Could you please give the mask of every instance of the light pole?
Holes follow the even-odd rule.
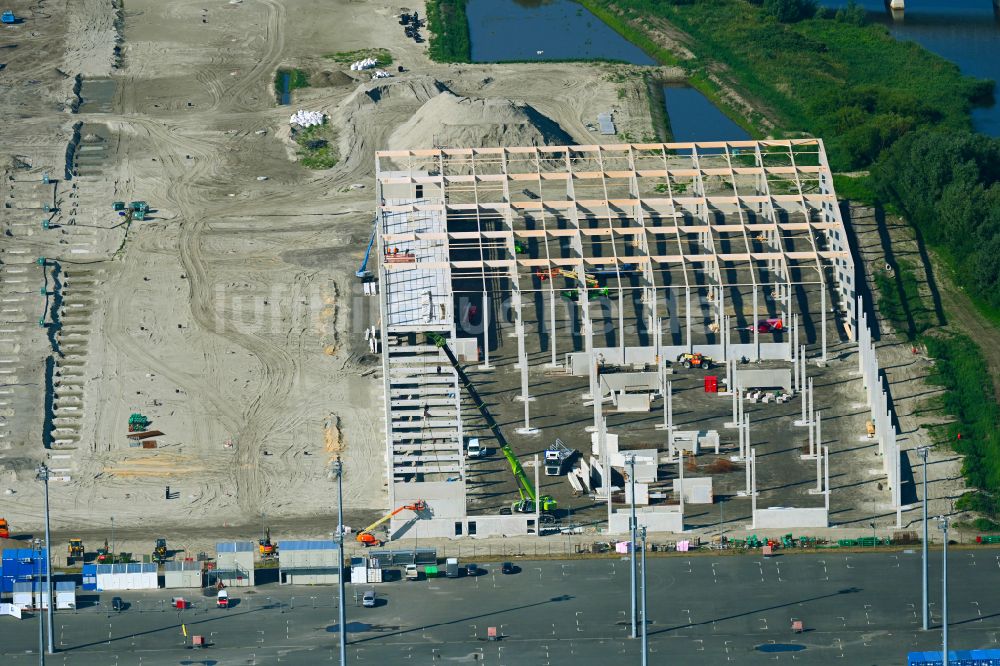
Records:
[[[49,481],[50,471],[46,464],[42,463],[37,469],[37,479],[43,481],[44,491],[45,533],[45,583],[47,626],[48,654],[54,654],[53,628],[52,587],[51,564],[50,535],[49,490]]]
[[[338,587],[339,653],[341,666],[346,666],[347,661],[346,654],[346,614],[344,601],[345,595],[344,572],[344,557],[343,553],[344,541],[343,510],[342,487],[343,465],[339,457],[334,463],[334,470],[337,476],[338,490],[338,528],[337,533],[339,564]]]
[[[34,596],[37,588],[40,597],[40,585],[42,561],[41,554],[41,541],[37,538],[33,540],[33,547],[36,552],[36,558],[38,577],[37,575],[38,586],[32,585],[32,595]],[[39,611],[38,634],[38,642],[39,664],[43,666],[45,662],[44,653],[43,625],[42,620],[42,615]]]
[[[922,608],[923,630],[928,632],[929,628],[928,597],[928,523],[927,517],[928,507],[927,474],[927,465],[928,447],[919,447],[918,452],[922,458],[923,488],[923,528],[922,551],[922,587],[923,603]]]
[[[947,516],[940,517],[943,536],[942,569],[942,666],[949,666],[948,647],[948,609],[947,564],[948,530],[949,520]]]
[[[646,601],[647,597],[646,590],[647,579],[646,560],[646,527],[642,525],[639,529],[641,540],[642,551],[641,560],[642,579],[641,584],[641,631],[642,645],[641,643],[642,657],[641,662],[642,666],[647,666],[648,652],[647,620]]]
[[[636,586],[637,582],[636,559],[635,549],[636,543],[636,519],[635,496],[635,454],[627,456],[626,461],[630,468],[631,509],[630,524],[630,558],[631,580],[631,638],[637,638],[636,599],[637,593]]]

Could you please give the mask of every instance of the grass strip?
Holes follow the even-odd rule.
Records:
[[[466,10],[466,0],[426,0],[427,27],[431,33],[428,52],[431,59],[437,62],[450,63],[471,63],[471,43]]]

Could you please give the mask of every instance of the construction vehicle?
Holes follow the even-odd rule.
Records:
[[[701,353],[683,353],[677,357],[677,362],[682,364],[684,368],[689,369],[693,367],[707,370],[711,368],[713,364],[713,360],[709,357]]]
[[[10,534],[8,521],[4,518],[0,518],[0,538],[5,539],[10,539]]]
[[[81,538],[70,538],[68,546],[68,555],[70,559],[75,561],[78,557],[81,561],[84,557],[84,546]]]
[[[576,450],[565,446],[560,439],[556,439],[555,443],[550,447],[545,450],[544,455],[545,465],[544,470],[546,476],[558,476],[563,473],[567,462],[576,454]]]
[[[418,513],[426,509],[426,503],[422,500],[417,500],[416,502],[399,507],[379,519],[358,533],[356,540],[366,546],[381,546],[383,542],[375,537],[371,532],[376,528],[404,510],[409,510]]]
[[[113,210],[117,212],[118,211],[123,211],[125,208],[125,202],[120,201],[116,201],[114,202],[113,203]]]
[[[156,538],[155,545],[152,555],[152,559],[157,563],[161,563],[167,560],[168,554],[166,540],[163,538]]]
[[[103,546],[98,548],[96,562],[100,564],[119,564],[132,562],[132,554],[127,552],[123,552],[116,554],[111,552],[106,539]]]
[[[359,268],[356,272],[356,277],[365,280],[370,279],[373,275],[372,271],[368,270],[367,267],[371,252],[376,239],[376,233],[374,228],[362,262]]]
[[[0,16],[0,23],[7,24],[13,24],[17,23],[17,19],[12,11],[7,10],[3,12]]]
[[[460,380],[486,422],[490,430],[496,438],[517,482],[520,500],[512,504],[510,511],[521,513],[533,513],[537,502],[542,513],[556,510],[557,502],[550,496],[538,496],[535,489],[499,427],[460,364],[444,337],[434,332],[428,332],[428,339],[445,353]],[[547,513],[545,522],[552,522],[555,518]]]
[[[265,537],[259,540],[259,554],[263,560],[270,560],[275,558],[277,553],[277,546],[270,540],[269,528],[267,528],[265,532]]]
[[[608,297],[610,294],[610,289],[606,287],[594,290],[594,289],[588,291],[588,300],[594,300],[603,297]],[[575,288],[570,290],[562,291],[561,296],[566,299],[574,302],[579,299],[579,292]]]

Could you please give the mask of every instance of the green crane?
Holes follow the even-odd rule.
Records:
[[[445,353],[457,373],[459,378],[492,432],[501,446],[501,451],[509,463],[513,474],[518,484],[518,490],[521,499],[511,505],[511,511],[521,513],[534,513],[535,503],[539,503],[541,511],[546,512],[554,511],[557,507],[557,501],[549,495],[538,497],[535,489],[492,415],[462,368],[458,360],[442,335],[432,332],[427,332],[428,339]],[[552,521],[551,516],[546,517]]]

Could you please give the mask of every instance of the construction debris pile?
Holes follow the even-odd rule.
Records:
[[[361,71],[369,69],[376,67],[378,63],[376,58],[367,58],[362,60],[353,62],[350,67],[351,70],[356,71]]]
[[[315,111],[306,111],[300,109],[293,114],[290,118],[290,124],[305,127],[324,125],[326,118],[326,114]]]
[[[392,75],[390,73],[384,70],[376,70],[372,75],[372,79],[377,79],[388,78]]]

